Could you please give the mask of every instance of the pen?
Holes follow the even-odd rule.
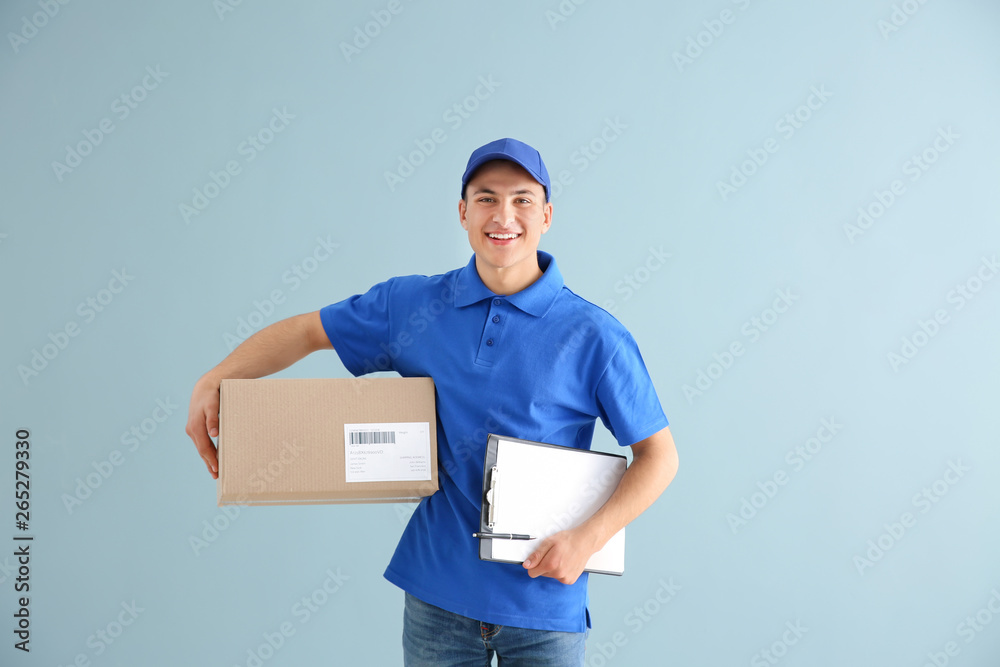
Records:
[[[473,534],[473,538],[488,539],[526,540],[531,540],[536,538],[534,536],[525,534],[501,533],[486,533],[478,532]]]

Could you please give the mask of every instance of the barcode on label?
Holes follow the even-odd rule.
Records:
[[[351,431],[349,434],[349,440],[350,444],[395,444],[395,431]]]

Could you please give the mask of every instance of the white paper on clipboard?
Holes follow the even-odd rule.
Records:
[[[627,463],[625,457],[565,447],[558,447],[499,437],[497,441],[495,466],[500,475],[494,493],[495,501],[492,532],[532,534],[536,540],[492,540],[492,561],[523,562],[545,537],[580,524],[595,513],[613,493],[625,471]],[[624,528],[612,537],[605,546],[588,560],[586,571],[616,574],[624,573]]]

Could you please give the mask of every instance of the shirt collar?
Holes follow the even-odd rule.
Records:
[[[553,257],[547,253],[537,250],[537,260],[544,274],[528,287],[516,293],[502,297],[524,312],[537,317],[545,316],[564,285],[564,281]],[[456,307],[464,307],[498,295],[485,286],[477,272],[474,254],[469,262],[459,273],[457,278],[455,303]]]

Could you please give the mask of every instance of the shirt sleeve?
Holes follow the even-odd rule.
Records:
[[[652,435],[668,425],[668,421],[663,411],[653,384],[634,338],[626,333],[607,366],[597,386],[597,397],[599,412],[602,421],[621,446],[629,446]]]
[[[390,349],[386,342],[390,340],[390,302],[394,278],[374,286],[367,292],[324,307],[320,311],[321,322],[330,341],[347,370],[356,376],[378,371],[394,370],[393,358],[383,350]]]

